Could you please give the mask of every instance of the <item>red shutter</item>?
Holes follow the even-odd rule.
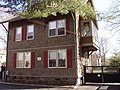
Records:
[[[48,51],[44,51],[44,68],[48,68]]]
[[[31,55],[31,68],[35,68],[35,52],[32,52]]]
[[[13,36],[15,42],[16,40],[16,29],[17,28],[13,29],[14,34],[14,38]]]
[[[16,68],[16,53],[14,53],[13,60],[13,68]]]
[[[26,25],[22,27],[22,40],[26,40],[27,32],[27,25]]]
[[[68,68],[72,68],[72,49],[67,49],[67,66]]]
[[[66,34],[69,34],[70,32],[70,16],[67,16],[66,19]]]

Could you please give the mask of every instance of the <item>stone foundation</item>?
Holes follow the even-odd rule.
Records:
[[[56,78],[52,77],[36,77],[22,76],[10,76],[9,81],[12,82],[26,83],[36,84],[47,85],[75,85],[76,83],[76,78],[60,78],[54,77]]]

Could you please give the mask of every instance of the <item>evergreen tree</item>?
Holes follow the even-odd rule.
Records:
[[[112,66],[119,66],[120,62],[120,53],[117,54],[109,59],[111,67]]]

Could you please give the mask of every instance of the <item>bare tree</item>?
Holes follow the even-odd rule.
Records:
[[[7,40],[8,30],[6,25],[8,25],[3,23],[1,25],[1,32],[5,33],[3,34],[1,34],[0,37],[1,42],[5,45],[5,50],[7,47]],[[3,18],[1,17],[0,17],[1,20]]]
[[[102,37],[101,37],[99,41],[100,49],[99,48],[100,56],[102,61],[102,65],[105,65],[106,59],[106,54],[107,54],[109,50],[108,43],[108,38]]]
[[[102,21],[107,22],[107,26],[108,24],[107,29],[111,30],[120,31],[120,0],[113,0],[112,5],[110,6],[111,7],[106,10],[108,11],[101,12],[97,14],[98,16],[98,20],[104,20]]]

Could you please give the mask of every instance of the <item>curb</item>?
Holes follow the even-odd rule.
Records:
[[[64,88],[75,89],[80,86],[70,85],[72,86],[62,86],[50,85],[44,85],[32,84],[28,84],[20,83],[16,83],[8,82],[0,81],[1,84],[7,84],[11,85],[9,84],[14,85],[22,85],[27,86],[31,86],[35,87],[33,86],[37,87],[48,88]]]

